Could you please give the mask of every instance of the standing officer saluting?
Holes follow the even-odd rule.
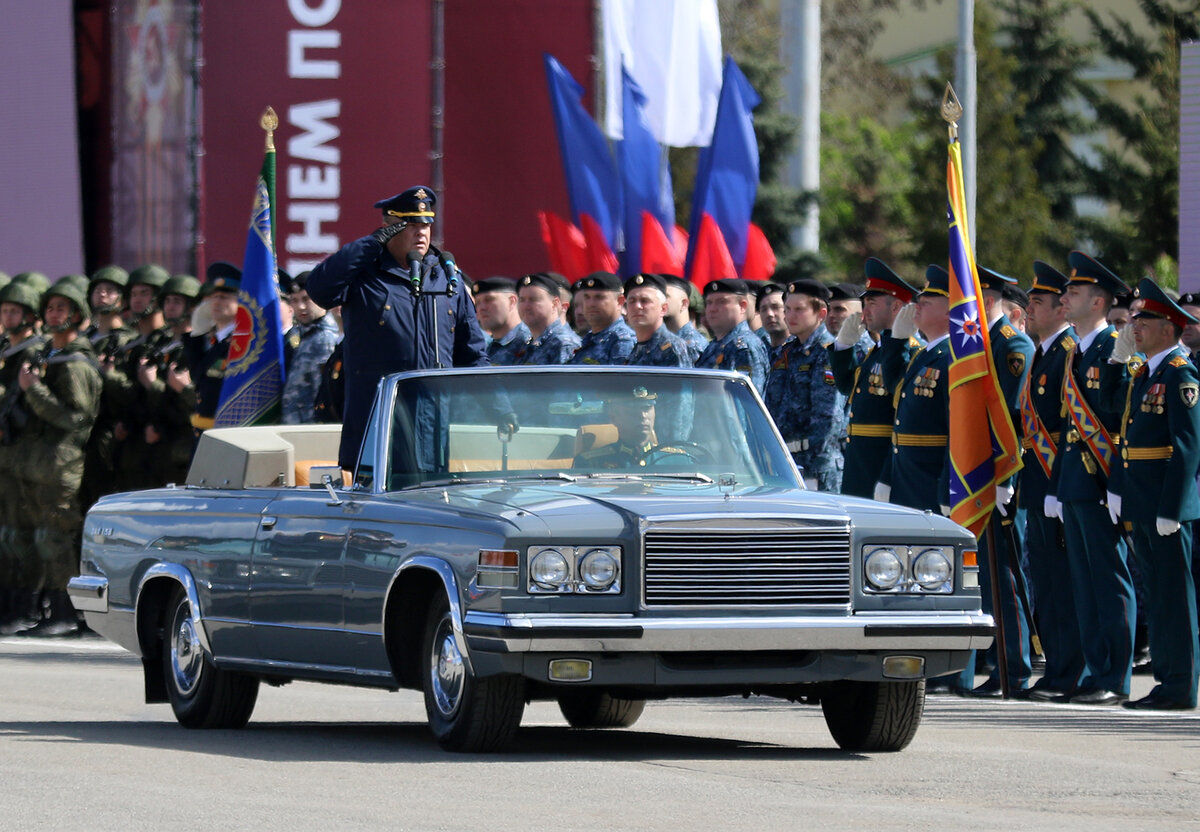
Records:
[[[430,188],[416,186],[374,204],[382,213],[382,225],[373,233],[348,244],[311,270],[307,287],[309,297],[326,309],[341,305],[344,330],[345,401],[339,458],[342,469],[354,470],[379,379],[390,373],[416,369],[487,365],[486,340],[476,318],[473,302],[451,257],[430,245],[436,195]]]
[[[1153,281],[1143,278],[1138,289],[1143,305],[1126,329],[1132,329],[1136,346],[1147,358],[1135,367],[1128,382],[1125,368],[1132,350],[1119,343],[1101,377],[1105,394],[1124,395],[1120,462],[1109,481],[1109,512],[1132,528],[1134,554],[1145,582],[1148,628],[1156,686],[1147,697],[1123,704],[1128,708],[1150,710],[1192,709],[1197,706],[1198,664],[1197,615],[1191,563],[1192,521],[1200,517],[1194,478],[1200,460],[1200,376],[1178,344],[1183,327],[1198,320],[1169,298]],[[1123,330],[1120,341],[1128,341]]]

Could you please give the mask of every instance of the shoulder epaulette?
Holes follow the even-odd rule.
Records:
[[[920,349],[923,345],[921,341],[914,337],[910,336],[908,340],[908,346],[909,346],[915,349]]]
[[[1111,337],[1115,339],[1119,337],[1119,333],[1118,331],[1114,329],[1110,334],[1110,338]]]
[[[1181,367],[1186,365],[1190,363],[1186,357],[1182,356],[1176,356],[1170,360],[1169,364],[1173,367]]]
[[[1007,338],[1012,338],[1016,336],[1016,331],[1009,325],[1006,324],[1001,326],[1001,333]]]
[[[664,341],[660,348],[661,351],[666,351],[670,350],[672,346],[669,341]]]
[[[1062,348],[1069,351],[1074,349],[1076,345],[1075,339],[1069,335],[1064,335],[1059,343]]]

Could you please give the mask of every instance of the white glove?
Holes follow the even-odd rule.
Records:
[[[915,303],[910,303],[903,306],[897,315],[891,329],[891,336],[895,338],[907,340],[916,334],[917,328],[915,323],[916,307]]]
[[[215,324],[211,314],[211,305],[210,300],[206,298],[194,309],[191,319],[191,331],[193,335],[202,335],[212,330]]]
[[[1043,513],[1048,518],[1057,519],[1061,521],[1063,518],[1063,510],[1062,505],[1058,498],[1052,495],[1048,495],[1044,498]]]
[[[1109,360],[1111,363],[1124,364],[1128,363],[1137,350],[1132,324],[1127,324],[1120,331]]]
[[[1015,487],[1004,485],[997,485],[995,489],[995,501],[996,507],[1002,517],[1008,517],[1007,505],[1012,501],[1015,494]]]
[[[939,510],[943,516],[950,517],[952,510],[949,505],[941,504],[943,505],[939,505]]]
[[[889,485],[877,482],[874,489],[874,500],[881,502],[889,502],[891,489]]]
[[[1107,491],[1106,496],[1107,509],[1114,525],[1118,525],[1121,512],[1122,503],[1122,499],[1119,495]]]
[[[865,331],[865,327],[862,322],[862,315],[859,311],[849,314],[843,322],[837,336],[835,349],[847,349],[853,347],[861,338]]]
[[[1160,517],[1156,518],[1156,531],[1161,536],[1167,536],[1172,535],[1180,530],[1181,525],[1178,521]]]

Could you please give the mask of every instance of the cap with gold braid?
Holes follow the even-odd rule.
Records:
[[[1130,291],[1129,287],[1118,277],[1101,263],[1085,253],[1080,251],[1072,251],[1069,255],[1069,263],[1071,270],[1069,277],[1069,283],[1087,284],[1094,285],[1109,292],[1115,297],[1127,295]]]
[[[1068,278],[1058,270],[1043,261],[1034,260],[1033,267],[1035,277],[1033,283],[1029,290],[1029,294],[1049,294],[1062,295],[1065,291],[1068,284]]]
[[[867,282],[861,297],[865,297],[875,294],[887,294],[905,303],[911,302],[917,294],[917,290],[901,278],[889,267],[879,259],[875,257],[870,257],[865,261],[864,268]]]
[[[1186,311],[1166,294],[1158,284],[1148,278],[1142,278],[1138,287],[1138,291],[1143,303],[1142,307],[1134,316],[1135,318],[1148,317],[1155,317],[1164,318],[1182,329],[1186,325],[1200,322],[1197,318]]]
[[[434,223],[435,215],[434,207],[438,198],[433,190],[424,186],[414,186],[399,194],[376,202],[373,207],[381,210],[386,216],[399,218],[407,222],[426,224]]]

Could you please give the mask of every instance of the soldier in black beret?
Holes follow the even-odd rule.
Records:
[[[305,271],[290,279],[287,305],[293,310],[294,324],[285,337],[285,343],[289,346],[286,379],[281,399],[281,421],[285,424],[308,424],[316,421],[314,409],[322,377],[322,370],[340,339],[340,334],[335,317],[309,297],[307,286],[311,272]]]
[[[482,328],[489,336],[487,351],[491,364],[500,366],[520,364],[523,360],[530,338],[529,328],[521,321],[518,308],[517,287],[516,281],[509,277],[493,276],[476,282],[473,288],[477,317]]]
[[[626,316],[637,340],[627,361],[630,365],[655,366],[690,367],[692,363],[686,344],[665,325],[665,317],[667,306],[666,281],[657,274],[638,274],[628,279],[624,285]]]
[[[607,272],[595,272],[579,280],[575,287],[577,316],[581,315],[588,328],[583,334],[581,344],[569,362],[573,364],[625,364],[638,339],[623,317],[625,300],[622,282],[617,275]]]
[[[562,302],[557,281],[547,273],[532,273],[523,276],[518,282],[518,309],[522,322],[529,328],[530,340],[521,363],[554,365],[567,363],[580,344],[580,338],[562,319]]]
[[[761,338],[768,350],[769,361],[773,363],[782,349],[791,339],[786,320],[784,302],[786,287],[775,282],[764,282],[756,285],[757,302],[756,309],[761,325],[755,334]]]
[[[703,314],[703,300],[693,284],[676,275],[661,274],[666,286],[668,308],[664,321],[670,331],[677,335],[687,344],[693,366],[710,341],[696,328],[695,321],[701,319]]]
[[[750,290],[746,281],[734,277],[710,281],[704,288],[706,323],[714,338],[697,361],[696,367],[738,371],[748,376],[760,393],[764,390],[769,361],[766,347],[761,339],[756,336],[747,324]]]

